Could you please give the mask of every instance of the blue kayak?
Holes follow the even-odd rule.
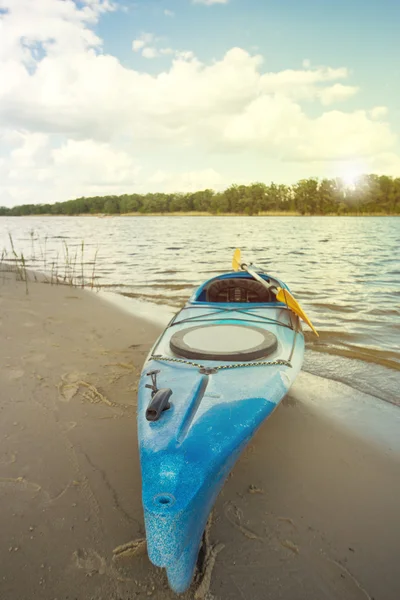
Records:
[[[263,422],[274,410],[288,391],[302,367],[304,352],[304,338],[299,317],[284,303],[276,300],[275,289],[290,290],[284,283],[264,273],[257,274],[268,285],[263,285],[247,272],[229,272],[209,280],[197,288],[185,306],[176,314],[151,350],[142,370],[138,392],[138,429],[142,484],[142,500],[144,511],[148,555],[154,565],[165,568],[170,586],[177,593],[183,593],[192,582],[204,530],[212,507],[229,473],[243,450]]]

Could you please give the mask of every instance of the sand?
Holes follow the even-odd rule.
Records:
[[[144,358],[160,331],[158,327],[127,314],[91,293],[80,289],[29,282],[28,290],[10,274],[0,274],[0,600],[125,600],[137,598],[173,599],[163,572],[150,564],[145,549],[136,425],[136,386]],[[209,537],[215,553],[210,557],[213,568],[208,598],[240,600],[276,599],[293,600],[400,600],[400,457],[349,434],[317,411],[288,396],[257,434],[237,464],[218,499]],[[206,596],[194,586],[182,599]]]

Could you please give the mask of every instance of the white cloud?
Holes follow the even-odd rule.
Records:
[[[166,9],[165,8],[163,12],[165,16],[170,17],[174,17],[175,13],[172,10]]]
[[[69,140],[56,148],[52,148],[49,136],[35,133],[19,133],[14,137],[19,138],[19,145],[0,166],[0,197],[10,197],[14,203],[37,201],[42,203],[60,201],[84,195],[115,193],[123,193],[127,187],[136,186],[141,167],[133,157],[126,152],[113,148],[110,144],[94,142],[93,140]]]
[[[161,48],[159,51],[161,55],[170,55],[175,54],[175,51],[171,48]]]
[[[225,123],[224,139],[228,146],[233,144],[240,148],[256,147],[268,154],[278,155],[282,160],[300,161],[333,160],[345,160],[372,155],[393,147],[396,142],[396,137],[386,123],[377,123],[370,120],[366,111],[361,110],[348,113],[337,111],[326,112],[317,118],[309,118],[297,103],[290,99],[282,96],[269,97],[265,96],[257,99],[248,105],[243,113],[234,116]]]
[[[10,152],[11,163],[15,169],[23,169],[36,167],[39,157],[47,150],[48,144],[48,136],[41,133],[29,133],[31,134],[15,132],[15,141],[20,144],[19,146]]]
[[[378,106],[376,107],[375,107],[369,111],[369,115],[371,119],[378,120],[388,115],[388,111],[387,107],[383,106]]]
[[[195,58],[195,54],[191,51],[186,51],[176,51],[175,54],[176,58],[185,61],[194,60]]]
[[[64,145],[51,151],[51,155],[55,169],[59,174],[63,173],[67,175],[74,172],[82,184],[101,185],[118,185],[121,183],[134,183],[139,172],[140,168],[128,153],[112,148],[108,143],[97,143],[92,140],[84,140],[80,141],[68,140]]]
[[[132,45],[132,49],[137,52],[138,51],[142,50],[146,46],[154,42],[155,38],[154,34],[143,32],[139,37],[139,38],[133,40]]]
[[[294,97],[300,99],[314,98],[319,96],[319,88],[317,84],[321,84],[331,82],[340,79],[347,79],[349,75],[347,68],[318,67],[314,69],[300,70],[289,69],[274,73],[266,73],[260,76],[260,87],[264,93],[283,93],[287,96]],[[258,57],[260,65],[262,62],[262,57]]]
[[[142,52],[142,57],[150,59],[155,58],[159,56],[159,52],[158,51],[155,47],[148,46],[144,48]]]
[[[52,55],[64,55],[86,50],[91,47],[100,47],[102,43],[101,39],[90,29],[91,25],[95,24],[102,13],[115,10],[115,6],[107,0],[83,0],[81,9],[71,0],[0,0],[0,8],[8,12],[0,16],[2,23],[2,33],[0,47],[0,60],[7,62],[11,61],[14,65],[21,63],[27,65],[35,64],[37,57],[37,50],[43,50]]]
[[[143,40],[139,39],[136,39],[132,41],[132,50],[137,52],[145,47],[145,43]]]
[[[197,143],[193,134],[197,133],[217,142],[226,129],[230,130],[224,137],[236,146],[236,142],[261,145],[265,148],[282,144],[293,139],[293,129],[302,124],[302,134],[307,135],[307,127],[314,128],[319,121],[307,117],[299,101],[312,99],[327,102],[343,95],[343,87],[348,95],[347,86],[329,86],[324,89],[321,85],[349,76],[346,69],[321,68],[309,71],[288,70],[277,73],[260,73],[262,57],[252,56],[240,48],[233,48],[220,60],[208,65],[202,63],[190,52],[180,53],[173,59],[171,67],[162,74],[152,75],[125,68],[112,56],[94,54],[90,49],[67,58],[47,56],[38,63],[33,74],[23,69],[0,95],[0,122],[34,131],[61,133],[76,138],[91,137],[98,140],[108,140],[120,134],[151,138],[190,139]],[[369,130],[381,131],[382,125],[365,116]],[[365,129],[356,114],[344,113],[348,120]],[[152,58],[157,54],[153,46],[144,46],[145,56]],[[144,34],[143,41],[152,39],[151,34]]]
[[[171,62],[163,71],[153,74],[126,67],[115,57],[102,52],[102,41],[93,31],[101,13],[114,9],[108,1],[88,0],[78,5],[71,0],[0,0],[0,8],[8,8],[10,12],[1,16],[0,59],[0,133],[3,150],[0,167],[2,192],[7,201],[57,199],[90,193],[96,187],[126,191],[127,186],[157,184],[162,189],[177,189],[181,186],[218,186],[221,178],[214,166],[215,153],[253,153],[260,158],[312,163],[365,160],[372,164],[385,164],[393,170],[399,167],[395,150],[396,138],[389,125],[387,110],[384,106],[354,110],[335,110],[335,105],[352,97],[359,91],[357,86],[348,84],[350,73],[346,67],[313,66],[304,60],[302,68],[268,72],[259,54],[253,55],[241,48],[232,48],[220,59],[204,64],[190,51],[177,51],[160,45],[161,40],[151,33],[143,33],[133,41],[132,48],[147,58],[171,56]],[[163,159],[172,149],[175,153],[183,172],[170,174],[162,165]],[[138,151],[146,149],[149,164],[140,171],[131,149]],[[198,168],[194,152],[202,152],[209,158]],[[241,178],[243,173],[232,170],[232,178]],[[245,178],[248,171],[244,160],[241,166]]]
[[[298,143],[298,151],[304,159],[320,157],[328,160],[337,158],[350,159],[354,157],[367,157],[394,146],[396,142],[396,136],[392,133],[387,123],[375,123],[370,120],[366,111],[362,110],[346,113],[337,110],[324,113],[312,123],[307,123],[306,132],[310,136],[306,142]]]
[[[350,98],[355,95],[359,92],[359,88],[356,86],[348,86],[337,83],[333,85],[322,90],[321,89],[319,96],[323,105],[328,105],[332,104],[336,102],[344,101]]]
[[[136,52],[140,52],[144,58],[151,59],[156,58],[162,55],[171,55],[177,53],[173,49],[168,47],[164,48],[157,48],[154,44],[160,41],[161,38],[157,38],[154,34],[150,33],[144,33],[138,38],[132,41],[132,49]]]

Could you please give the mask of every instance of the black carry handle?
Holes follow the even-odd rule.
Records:
[[[146,419],[149,421],[158,421],[163,411],[169,409],[170,407],[169,399],[172,394],[172,390],[168,388],[162,388],[152,395],[152,399],[146,411]]]

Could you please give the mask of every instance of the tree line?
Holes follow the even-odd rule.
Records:
[[[232,213],[236,214],[255,215],[266,212],[297,213],[303,215],[334,215],[383,213],[390,215],[400,214],[400,178],[395,178],[370,174],[359,177],[356,183],[350,186],[340,179],[320,179],[315,178],[303,179],[292,185],[255,183],[248,185],[232,185],[223,191],[218,192],[208,189],[191,193],[157,193],[112,195],[80,198],[52,204],[27,204],[9,208],[0,206],[0,216],[103,214],[149,213],[202,212],[214,214]]]

